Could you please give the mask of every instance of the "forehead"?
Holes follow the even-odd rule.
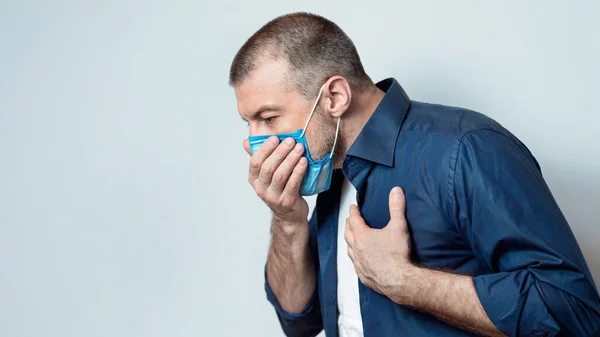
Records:
[[[289,88],[286,82],[287,64],[281,58],[277,60],[269,58],[257,62],[254,69],[246,78],[243,82],[235,87],[235,91],[239,113],[242,117],[260,109],[263,105],[282,105],[294,95],[294,91]]]

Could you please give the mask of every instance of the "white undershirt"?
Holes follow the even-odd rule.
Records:
[[[341,195],[338,223],[337,252],[337,299],[339,312],[338,327],[340,337],[363,337],[363,330],[359,299],[358,278],[351,260],[347,252],[347,244],[344,238],[345,228],[345,221],[349,214],[349,209],[351,204],[356,204],[356,189],[348,180],[344,178]]]

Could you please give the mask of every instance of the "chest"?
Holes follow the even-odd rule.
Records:
[[[389,193],[394,186],[400,186],[404,191],[406,198],[406,217],[411,240],[411,257],[414,262],[432,267],[459,269],[463,265],[473,259],[472,251],[454,225],[443,212],[440,204],[445,201],[439,190],[427,177],[411,177],[400,174],[395,170],[376,169],[368,175],[367,179],[363,182],[364,186],[360,186],[357,198],[361,200],[360,207],[362,216],[370,227],[380,229],[386,226],[390,219],[389,208]]]

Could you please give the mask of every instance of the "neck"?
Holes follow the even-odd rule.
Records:
[[[342,167],[343,162],[347,152],[358,136],[367,122],[374,112],[384,96],[386,94],[374,85],[358,93],[354,93],[350,109],[344,113],[340,123],[340,128],[338,144],[336,147],[336,152],[334,160],[334,168],[338,169]]]

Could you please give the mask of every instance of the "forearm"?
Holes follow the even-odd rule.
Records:
[[[286,311],[292,313],[300,313],[305,307],[313,296],[316,285],[316,275],[315,264],[309,248],[309,228],[307,223],[302,225],[284,223],[274,218],[272,226],[272,236],[267,265],[267,277],[269,284],[281,306]]]
[[[463,329],[486,336],[506,336],[498,331],[485,312],[479,300],[471,276],[459,275],[415,266],[411,266],[394,277],[384,289],[385,295],[398,304],[405,305],[434,316],[448,323]]]

